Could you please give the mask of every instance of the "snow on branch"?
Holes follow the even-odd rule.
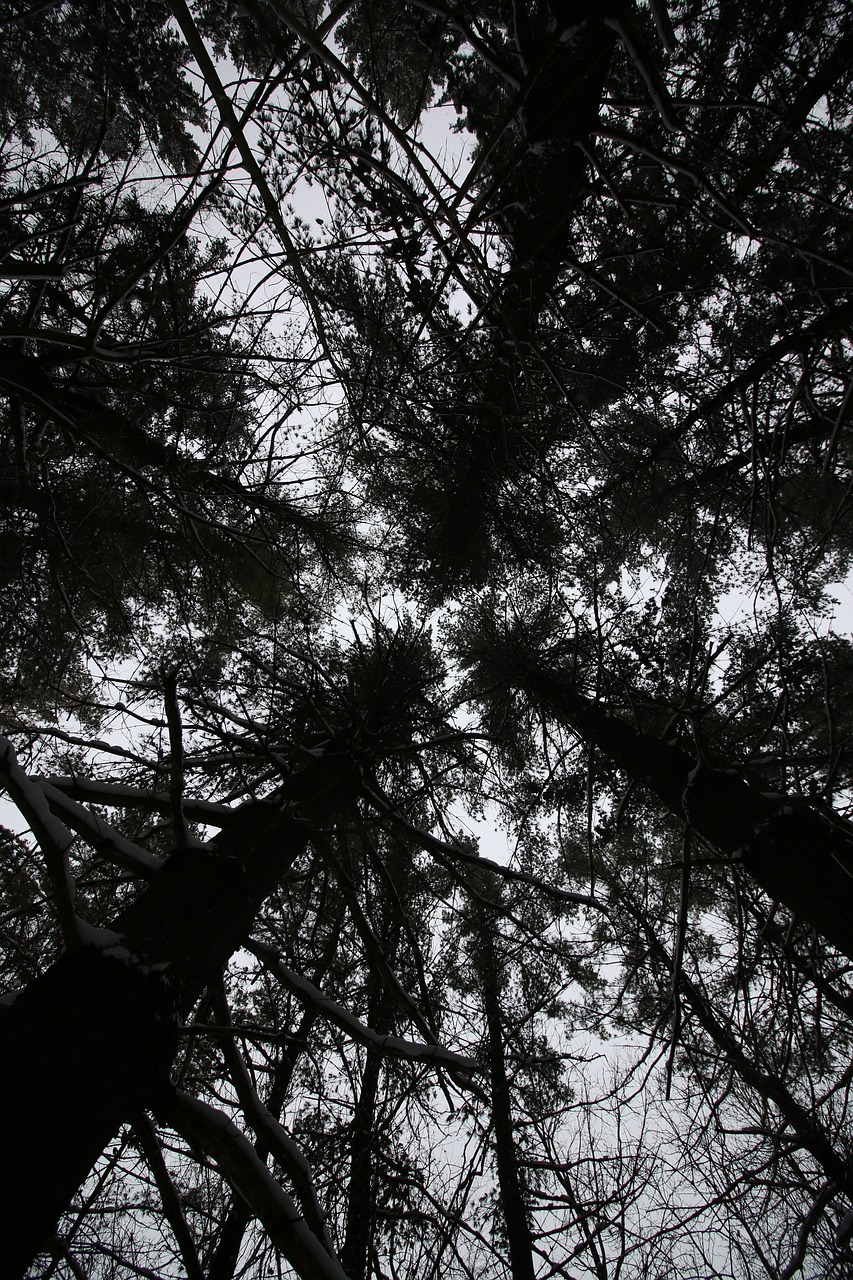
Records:
[[[47,779],[40,777],[31,779],[45,797],[54,815],[61,815],[67,825],[90,846],[112,863],[150,877],[163,865],[161,859],[123,836],[98,816],[65,795]]]
[[[0,781],[27,822],[43,853],[50,883],[54,894],[59,922],[65,944],[69,950],[76,949],[81,942],[74,908],[75,896],[75,883],[68,861],[68,853],[74,842],[75,836],[51,811],[45,795],[19,764],[13,746],[7,738],[0,736]]]
[[[90,803],[116,807],[140,807],[168,815],[171,811],[171,795],[167,792],[154,792],[128,785],[104,782],[79,776],[68,778],[52,775],[43,779],[39,777],[35,779],[40,785],[44,782],[57,790],[75,798]],[[210,826],[222,828],[231,820],[237,810],[226,805],[184,796],[182,802],[186,817]]]
[[[479,1072],[480,1068],[475,1061],[439,1045],[413,1042],[394,1035],[378,1033],[364,1024],[353,1014],[327,996],[307,979],[289,969],[282,963],[279,951],[273,946],[251,939],[245,945],[281,982],[284,986],[304,1004],[316,1006],[326,1019],[336,1025],[350,1038],[370,1048],[374,1048],[387,1055],[407,1060],[430,1062],[466,1075]]]
[[[310,1165],[303,1152],[281,1123],[258,1096],[236,1042],[234,1030],[224,1046],[224,1055],[243,1115],[257,1136],[263,1139],[270,1153],[285,1172],[295,1190],[308,1225],[330,1253],[334,1251],[326,1229],[326,1217],[318,1197]],[[231,1016],[222,982],[214,994],[214,1005],[226,1026],[231,1026]]]
[[[157,1115],[218,1164],[228,1179],[263,1225],[271,1240],[282,1251],[302,1280],[347,1280],[337,1258],[330,1255],[310,1229],[293,1202],[257,1155],[249,1141],[225,1113],[185,1093],[175,1091],[169,1098],[158,1103]]]

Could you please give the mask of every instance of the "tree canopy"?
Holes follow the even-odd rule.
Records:
[[[842,0],[596,0],[339,0],[3,0],[0,63],[0,629],[0,842],[0,1004],[4,1275],[70,1278],[439,1280],[849,1277],[853,1272],[853,712],[850,602],[853,496],[853,10]]]

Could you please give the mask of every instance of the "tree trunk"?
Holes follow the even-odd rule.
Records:
[[[519,134],[520,157],[495,193],[512,244],[512,265],[497,301],[496,326],[520,349],[534,337],[542,309],[552,292],[557,275],[565,263],[589,165],[588,159],[616,41],[616,31],[604,21],[611,5],[605,0],[590,4],[590,0],[563,0],[537,11],[528,6],[518,6],[513,52],[525,78],[515,119]]]
[[[375,1127],[375,1113],[382,1058],[376,1050],[368,1049],[359,1095],[355,1105],[350,1134],[350,1168],[345,1236],[340,1255],[341,1266],[350,1280],[367,1280],[369,1273],[370,1249],[375,1223],[374,1185],[374,1157],[377,1138]]]
[[[737,860],[767,894],[807,922],[849,958],[853,960],[853,827],[842,819],[796,798],[758,790],[731,771],[712,768],[681,749],[633,727],[577,693],[562,674],[530,666],[516,681],[536,703],[609,758],[633,781],[655,793],[675,816],[687,822],[706,843],[727,859]]]
[[[358,1097],[355,1103],[350,1133],[350,1164],[345,1235],[339,1258],[344,1271],[351,1280],[367,1280],[370,1273],[370,1253],[376,1225],[376,1209],[374,1198],[376,1179],[376,1151],[377,1147],[376,1112],[383,1057],[374,1049],[368,1048]],[[381,1034],[393,1031],[393,1004],[376,970],[372,967],[368,975],[368,994],[367,1023]],[[389,931],[383,930],[383,939],[389,960],[393,963],[399,938],[399,923],[395,921]]]
[[[512,1105],[509,1081],[507,1076],[498,984],[498,970],[490,928],[494,920],[485,920],[479,929],[479,970],[486,1022],[492,1117],[500,1200],[507,1236],[512,1280],[534,1280],[535,1274],[531,1236],[518,1166],[512,1117]]]
[[[120,1125],[149,1104],[168,1083],[179,1021],[192,1007],[208,982],[244,941],[263,902],[305,847],[311,817],[329,815],[352,799],[354,776],[348,763],[332,759],[316,761],[288,787],[287,806],[260,801],[247,803],[208,848],[176,852],[137,900],[111,926],[120,939],[64,956],[24,990],[4,1016],[0,1036],[0,1092],[3,1136],[0,1165],[6,1215],[3,1237],[5,1275],[18,1277],[49,1240],[59,1217]],[[298,799],[300,820],[291,816]]]

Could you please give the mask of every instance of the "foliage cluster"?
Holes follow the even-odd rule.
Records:
[[[9,1274],[43,1277],[490,1279],[850,1276],[853,962],[853,643],[836,617],[853,558],[851,324],[853,13],[842,1],[490,0],[486,3],[281,0],[5,0],[0,59],[0,779],[10,801],[0,864],[0,1064]]]

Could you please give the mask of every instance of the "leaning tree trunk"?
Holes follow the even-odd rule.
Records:
[[[733,771],[714,768],[677,747],[640,730],[576,692],[569,678],[531,663],[517,668],[510,680],[528,694],[535,703],[609,758],[634,782],[656,794],[673,814],[686,822],[711,847],[727,859],[737,861],[770,897],[809,923],[845,955],[853,960],[853,826],[836,815],[793,797],[758,790]]]
[[[140,897],[111,924],[119,938],[62,956],[47,972],[28,986],[3,1015],[0,1031],[0,1094],[2,1113],[0,1169],[5,1215],[2,1250],[5,1276],[19,1277],[50,1240],[58,1219],[118,1128],[167,1088],[179,1024],[204,989],[248,935],[258,910],[306,845],[310,820],[329,818],[352,798],[355,776],[349,762],[331,759],[314,762],[277,803],[257,801],[246,804],[207,848],[175,852]]]

